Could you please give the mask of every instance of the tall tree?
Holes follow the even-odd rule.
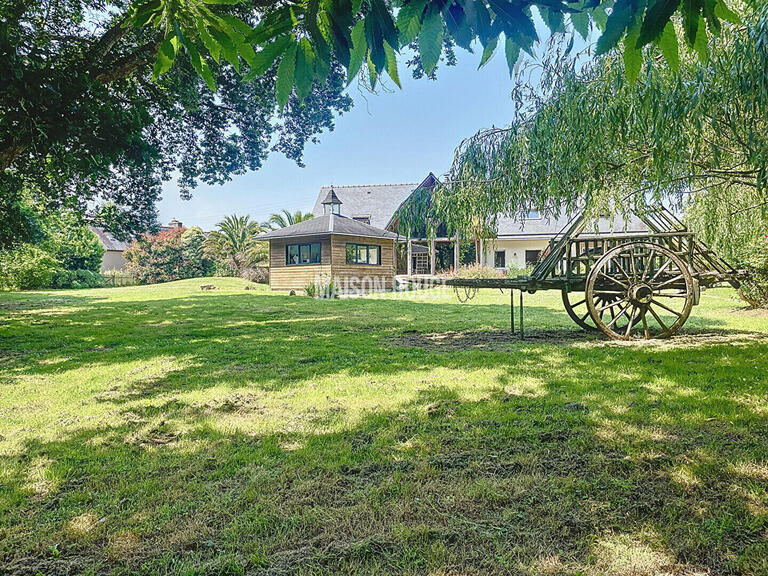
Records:
[[[311,213],[303,213],[299,210],[292,213],[288,210],[284,209],[279,213],[272,213],[268,221],[263,226],[272,230],[280,228],[284,228],[306,220],[312,219],[315,216]]]
[[[0,149],[0,222],[5,230],[15,225],[16,234],[0,236],[5,244],[28,236],[21,190],[47,205],[76,208],[122,235],[152,227],[155,217],[154,207],[163,181],[176,177],[183,197],[200,182],[213,184],[226,182],[232,175],[258,169],[273,149],[301,164],[304,145],[322,131],[334,129],[334,115],[350,109],[351,101],[343,92],[345,75],[334,60],[324,81],[313,82],[302,104],[294,97],[279,111],[275,95],[276,67],[270,66],[248,80],[241,79],[239,61],[226,57],[206,68],[218,85],[214,94],[198,74],[198,62],[180,58],[163,76],[153,78],[153,66],[163,44],[164,31],[151,26],[131,27],[132,4],[124,2],[106,5],[98,0],[73,0],[65,2],[3,0],[0,4]],[[262,15],[258,1],[212,7],[221,18],[253,23]]]

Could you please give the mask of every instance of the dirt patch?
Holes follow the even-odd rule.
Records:
[[[525,343],[547,343],[563,345],[592,346],[645,347],[659,349],[692,348],[726,344],[731,345],[743,345],[768,344],[768,335],[755,332],[723,331],[693,332],[685,332],[668,339],[660,339],[625,341],[611,340],[599,333],[565,329],[559,330],[533,330],[526,330],[522,341],[517,333],[513,335],[507,330],[493,331],[450,331],[435,333],[421,333],[411,330],[405,331],[392,340],[392,345],[418,348],[439,351],[475,350],[506,351],[516,344]]]
[[[520,339],[519,333],[512,334],[509,330],[485,331],[451,331],[435,333],[421,333],[411,330],[403,332],[392,342],[394,346],[404,346],[435,350],[500,350],[507,350],[513,345],[521,343],[549,342],[560,343],[587,342],[596,340],[599,336],[584,332],[572,330],[539,330],[534,329],[525,331],[524,339]]]
[[[191,406],[206,413],[211,414],[217,412],[231,413],[235,414],[260,413],[264,411],[264,407],[260,403],[260,395],[247,393],[243,394],[239,393],[234,393],[220,398],[213,399],[203,403],[196,403]]]

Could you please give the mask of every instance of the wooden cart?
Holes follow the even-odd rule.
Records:
[[[668,210],[658,207],[636,214],[647,227],[649,232],[617,234],[584,234],[586,223],[583,214],[574,219],[554,238],[529,277],[482,279],[451,278],[441,279],[444,284],[454,286],[461,302],[472,298],[479,288],[496,288],[520,291],[520,334],[523,335],[523,292],[533,293],[539,290],[560,290],[566,311],[575,323],[585,330],[600,330],[612,339],[627,340],[669,337],[677,332],[687,320],[693,306],[699,303],[700,288],[724,282],[738,288],[740,273],[709,249]],[[511,296],[511,324],[514,333],[514,302]],[[424,279],[411,278],[411,282],[422,283]]]

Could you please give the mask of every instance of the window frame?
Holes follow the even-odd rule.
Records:
[[[355,242],[347,242],[345,245],[345,261],[347,265],[362,266],[382,266],[382,246],[378,244],[367,244]],[[370,263],[370,248],[375,248],[378,252],[378,263]],[[360,247],[365,247],[366,251],[366,262],[361,262],[357,261]],[[349,257],[349,253],[350,247],[354,247],[353,252],[355,256],[355,261],[350,262]]]
[[[494,268],[506,268],[506,250],[495,250],[494,253]],[[500,267],[498,264],[498,257],[501,253],[502,257],[502,264]]]
[[[544,250],[538,249],[524,249],[524,258],[526,267],[531,266],[535,266],[540,261],[542,252]],[[533,252],[536,252],[536,256],[534,260],[529,260],[528,255]]]
[[[285,244],[285,265],[290,267],[297,266],[317,266],[322,264],[322,242],[303,242],[299,243]],[[296,247],[299,260],[299,262],[294,263],[290,262],[290,257],[289,255],[291,247]],[[302,247],[308,247],[310,262],[301,262],[301,257]],[[319,261],[315,262],[311,262],[312,256],[312,246],[317,245],[319,256]]]

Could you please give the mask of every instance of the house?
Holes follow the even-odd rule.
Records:
[[[269,241],[270,286],[272,290],[302,290],[310,284],[327,284],[331,282],[343,293],[366,291],[392,290],[395,280],[395,241],[398,235],[360,220],[342,214],[342,202],[331,187],[320,202],[321,210],[314,218],[260,235],[259,239]]]
[[[100,227],[91,226],[90,230],[96,234],[100,241],[105,251],[101,261],[100,272],[105,273],[112,270],[119,271],[124,270],[126,262],[123,253],[130,243],[115,239],[111,233]]]
[[[101,261],[100,271],[102,274],[110,271],[121,271],[125,270],[126,260],[123,253],[130,246],[130,241],[124,241],[118,240],[108,231],[101,227],[92,226],[88,228],[97,235],[105,251]],[[167,226],[160,226],[160,232],[183,228],[183,224],[179,221],[174,219],[170,221]]]
[[[323,214],[323,201],[332,189],[342,205],[344,214],[349,218],[399,233],[397,241],[402,247],[400,251],[403,262],[397,263],[401,273],[409,274],[434,274],[440,269],[437,256],[449,249],[452,254],[442,259],[444,268],[457,268],[460,263],[460,237],[454,233],[450,235],[444,223],[430,223],[436,233],[428,235],[426,217],[416,230],[403,231],[397,216],[413,206],[429,204],[429,196],[440,181],[431,172],[422,182],[386,185],[339,186],[321,188],[313,212],[316,216]],[[511,268],[523,268],[535,264],[552,239],[558,235],[573,217],[568,214],[555,218],[545,217],[539,210],[531,210],[520,218],[499,217],[496,235],[485,238],[467,239],[475,242],[476,263],[505,271]],[[622,232],[642,232],[647,230],[644,224],[634,216],[626,221],[618,217],[614,222],[602,217],[598,223],[599,233]]]

